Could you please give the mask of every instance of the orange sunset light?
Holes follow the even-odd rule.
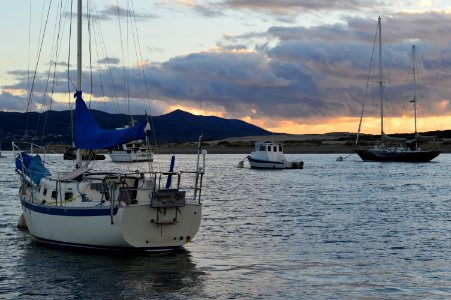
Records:
[[[357,132],[360,118],[340,117],[334,118],[305,119],[303,123],[289,120],[282,120],[269,122],[265,119],[258,120],[254,119],[251,123],[273,132],[287,133],[292,134],[320,134],[334,132]],[[418,132],[432,131],[437,130],[446,130],[451,128],[451,116],[427,117],[417,119],[417,128]],[[414,131],[413,124],[413,119],[400,117],[396,118],[384,118],[384,130],[386,134],[401,133],[408,133]],[[365,118],[362,123],[361,132],[371,134],[380,134],[380,118]],[[247,122],[250,120],[245,118],[242,120]]]

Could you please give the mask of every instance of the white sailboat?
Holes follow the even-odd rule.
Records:
[[[144,145],[141,140],[131,141],[132,142],[117,145],[110,149],[109,150],[108,154],[113,162],[144,162],[149,160],[152,161],[154,156],[154,154],[151,149],[150,149]]]
[[[77,72],[78,82],[75,94],[76,106],[74,113],[74,142],[77,149],[77,168],[69,172],[59,172],[52,175],[45,166],[45,158],[21,150],[18,144],[13,143],[16,170],[20,177],[21,183],[19,194],[24,218],[30,234],[37,241],[51,245],[72,248],[129,251],[159,251],[176,249],[191,241],[199,230],[202,213],[201,193],[205,164],[205,151],[201,151],[199,142],[196,170],[179,172],[155,172],[149,160],[148,170],[137,170],[132,172],[108,171],[94,171],[89,162],[83,162],[80,149],[102,149],[126,142],[130,139],[145,139],[149,148],[150,126],[145,122],[124,130],[104,130],[99,127],[87,108],[82,98],[81,66],[82,0],[78,0],[78,51]],[[182,184],[191,186],[183,190]]]
[[[378,81],[380,97],[380,111],[381,133],[381,140],[376,146],[371,149],[357,149],[362,120],[365,104],[363,105],[356,142],[356,147],[355,151],[363,161],[383,161],[406,162],[426,162],[430,161],[439,155],[441,151],[435,150],[424,150],[420,148],[419,141],[433,140],[433,137],[420,136],[417,131],[417,108],[416,85],[416,78],[415,74],[416,70],[416,49],[414,45],[412,48],[412,68],[414,88],[414,94],[413,99],[409,102],[413,103],[414,111],[414,141],[409,141],[405,138],[393,137],[384,133],[384,95],[382,59],[382,36],[381,19],[379,16],[377,29],[379,45],[378,49],[379,61],[379,79]]]

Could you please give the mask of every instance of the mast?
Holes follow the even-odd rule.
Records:
[[[82,0],[78,0],[77,24],[77,90],[80,91],[82,90]]]
[[[410,101],[414,103],[414,127],[415,135],[417,132],[417,124],[416,120],[417,118],[416,99],[416,47],[414,44],[412,47],[412,69],[413,75],[414,91],[414,95],[413,100]]]
[[[380,97],[381,117],[381,137],[384,133],[384,125],[383,120],[384,116],[383,103],[383,83],[382,64],[382,44],[381,25],[381,17],[379,16],[378,20],[379,40],[379,81]]]
[[[417,149],[418,147],[417,134],[417,114],[416,95],[416,46],[414,45],[412,45],[412,70],[413,76],[414,90],[414,94],[413,99],[409,102],[413,102],[414,106],[414,123],[415,141],[415,145]]]
[[[78,0],[77,19],[77,90],[81,92],[82,86],[82,0]],[[82,157],[81,150],[77,148],[76,155],[76,166],[78,167],[82,167]]]

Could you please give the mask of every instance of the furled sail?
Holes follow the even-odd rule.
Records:
[[[406,138],[392,137],[385,134],[382,134],[381,137],[381,141],[384,142],[406,142],[407,140]]]
[[[437,136],[427,136],[421,135],[417,133],[415,135],[415,139],[418,141],[435,141],[437,138]]]
[[[82,92],[78,90],[75,94],[76,100],[76,107],[74,115],[74,140],[76,148],[85,149],[102,149],[111,147],[134,140],[145,139],[145,131],[146,121],[140,123],[132,127],[118,130],[106,130],[99,127],[99,126],[89,111],[82,97]]]

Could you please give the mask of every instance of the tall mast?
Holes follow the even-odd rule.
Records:
[[[381,17],[378,18],[379,39],[379,79],[380,97],[381,117],[381,137],[384,133],[384,125],[383,120],[384,116],[383,103],[383,83],[382,64],[382,48],[381,21]]]
[[[415,142],[416,148],[418,147],[417,134],[417,116],[416,97],[416,46],[414,45],[412,45],[412,69],[413,75],[414,91],[414,95],[413,100],[410,101],[413,102],[414,106],[414,124],[415,138]]]
[[[77,90],[80,91],[82,90],[82,0],[78,0],[77,19]],[[82,154],[80,149],[76,149],[76,167],[82,167]]]
[[[415,135],[417,132],[417,118],[416,99],[416,47],[414,44],[412,47],[412,69],[413,75],[414,91],[414,95],[413,100],[410,101],[414,103],[414,127]]]
[[[78,0],[78,4],[77,23],[77,90],[80,91],[82,90],[82,0]]]

